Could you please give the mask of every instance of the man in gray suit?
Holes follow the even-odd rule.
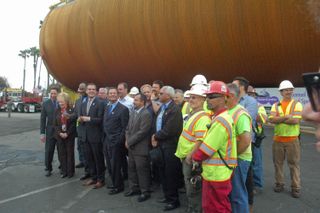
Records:
[[[138,198],[138,202],[142,202],[150,198],[150,184],[151,180],[150,173],[150,164],[148,156],[151,133],[152,123],[152,119],[151,115],[145,107],[147,99],[145,95],[138,93],[134,98],[134,110],[131,111],[127,129],[126,134],[126,146],[128,150],[129,162],[128,168],[129,182],[129,186],[130,190],[124,194],[127,196],[132,196],[137,194],[141,194]]]
[[[57,97],[58,91],[59,93],[58,88],[53,88],[53,86],[50,90],[50,99],[49,99],[43,103],[41,112],[40,123],[40,139],[42,143],[45,143],[45,168],[46,174],[44,174],[48,177],[51,176],[52,168],[52,163],[56,144],[56,140],[54,137],[54,130],[53,121],[55,117],[55,111],[58,107],[58,104],[56,99]]]

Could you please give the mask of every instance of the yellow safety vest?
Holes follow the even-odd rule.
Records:
[[[183,106],[181,110],[183,118],[185,115],[187,115],[191,112],[191,108],[188,102],[184,102]]]
[[[202,141],[207,130],[206,124],[210,124],[211,120],[208,114],[207,113],[203,111],[199,111],[190,117],[185,124],[182,132],[179,138],[177,149],[175,155],[179,158],[185,158],[193,149],[195,145],[196,141],[200,140]],[[200,126],[198,126],[199,122],[202,122]]]
[[[241,115],[243,115],[247,116],[250,120],[250,125],[249,123],[251,130],[252,128],[252,119],[250,115],[245,108],[239,105],[235,106],[237,108],[231,115],[235,126],[239,125],[238,124],[238,121]],[[251,161],[252,159],[252,155],[251,142],[250,144],[245,151],[237,157],[243,160]],[[239,140],[239,138],[237,134],[236,137],[237,143]]]
[[[301,103],[293,99],[292,99],[288,105],[286,109],[286,112],[283,112],[281,105],[281,103],[276,103],[272,106],[270,118],[272,118],[274,115],[284,117],[282,116],[288,115],[292,115],[293,118],[301,118],[302,108],[303,108]],[[299,136],[300,132],[300,124],[292,124],[278,123],[280,124],[275,124],[274,131],[274,135],[277,136]]]
[[[208,159],[202,162],[202,167],[203,169],[202,176],[205,180],[210,181],[216,181],[216,182],[229,180],[232,174],[232,170],[227,167],[219,156],[218,151],[219,150],[222,157],[228,165],[230,167],[237,167],[237,157],[236,142],[235,131],[233,125],[233,121],[231,117],[228,113],[228,111],[225,111],[213,119],[211,126],[206,135],[204,140],[199,149],[203,152],[210,157]]]

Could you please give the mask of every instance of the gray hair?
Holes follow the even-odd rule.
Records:
[[[173,87],[169,86],[163,86],[162,89],[171,97],[169,98],[173,98],[175,94],[175,91]]]
[[[227,83],[227,86],[229,90],[229,92],[235,95],[235,97],[237,97],[238,98],[240,94],[240,90],[238,86],[237,85],[233,83],[229,83],[228,85]]]
[[[175,94],[179,93],[179,94],[183,95],[184,94],[183,90],[179,89],[175,89]]]

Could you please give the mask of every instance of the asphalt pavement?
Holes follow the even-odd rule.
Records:
[[[151,199],[141,203],[136,202],[137,197],[125,198],[122,193],[115,195],[108,195],[108,190],[104,188],[97,190],[83,186],[79,178],[83,173],[82,169],[77,169],[75,177],[68,179],[61,179],[57,168],[58,166],[57,155],[55,154],[53,175],[48,178],[44,176],[44,145],[39,140],[39,113],[30,114],[26,113],[21,114],[17,113],[13,113],[11,118],[7,118],[7,113],[0,113],[0,213],[18,213],[22,212],[41,213],[47,212],[60,213],[66,212],[77,213],[123,213],[132,213],[139,212],[149,213],[162,212],[163,205],[156,202],[156,199],[162,196],[160,188],[156,189],[152,194]],[[301,163],[302,195],[299,199],[292,198],[290,194],[290,175],[287,165],[285,165],[286,190],[282,193],[276,193],[272,190],[274,178],[274,171],[271,152],[272,136],[272,128],[267,128],[266,132],[267,136],[263,143],[264,161],[264,175],[265,185],[263,190],[256,195],[255,199],[254,212],[261,213],[279,212],[300,213],[306,212],[307,213],[320,212],[320,154],[315,149],[314,144],[316,140],[312,134],[302,134],[301,141],[302,148]],[[185,212],[185,194],[180,194],[182,206],[178,209],[171,212]]]

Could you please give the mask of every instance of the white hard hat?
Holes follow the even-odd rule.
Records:
[[[205,94],[208,88],[207,86],[199,84],[195,84],[197,85],[192,86],[189,93],[191,95],[198,95],[204,97],[206,97],[206,94]]]
[[[129,94],[131,95],[135,95],[139,93],[139,89],[136,87],[132,87],[130,90]]]
[[[184,92],[184,98],[189,98],[190,96],[190,90],[188,90]]]
[[[207,85],[207,79],[205,78],[206,77],[200,74],[199,74],[195,76],[194,76],[190,85],[191,86],[198,84],[205,85]]]
[[[279,86],[279,91],[283,90],[284,89],[293,89],[294,87],[292,83],[288,80],[285,80],[281,82]]]

